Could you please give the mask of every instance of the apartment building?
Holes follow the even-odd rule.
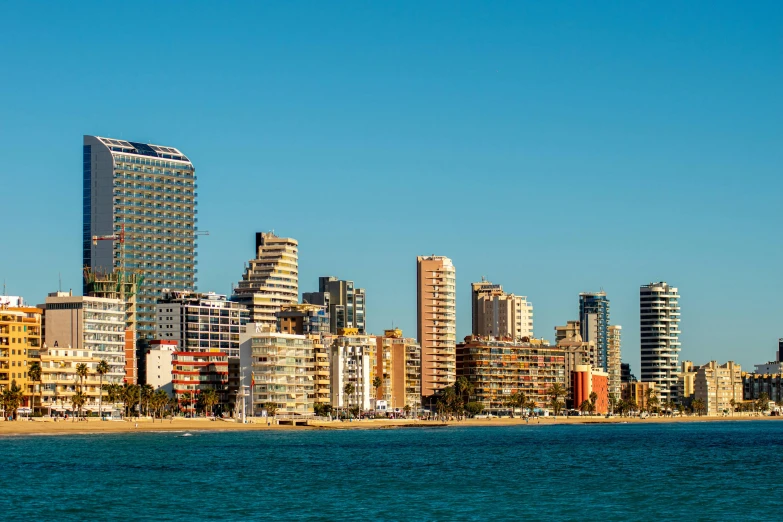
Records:
[[[661,401],[673,400],[677,401],[677,386],[678,358],[681,347],[679,336],[680,311],[678,290],[664,282],[658,282],[640,286],[640,335],[641,357],[641,382],[654,382]]]
[[[421,348],[415,339],[403,337],[402,330],[398,329],[385,330],[383,337],[379,336],[375,339],[377,344],[375,375],[381,378],[381,386],[374,390],[374,398],[378,401],[384,401],[390,411],[403,411],[407,405],[411,411],[416,412],[421,408]]]
[[[256,236],[256,258],[249,261],[246,266],[242,278],[234,289],[231,300],[246,306],[250,312],[249,322],[273,328],[277,325],[276,313],[285,305],[298,304],[298,243],[295,239],[278,237],[273,233],[258,232]]]
[[[13,382],[23,390],[25,397],[23,407],[30,407],[31,403],[30,397],[36,393],[37,384],[30,379],[28,373],[30,365],[34,362],[38,361],[42,343],[42,316],[43,310],[33,307],[13,307],[3,304],[0,308],[0,393],[6,389],[10,389]],[[7,300],[12,304],[23,304],[21,298],[13,301]]]
[[[609,394],[619,399],[621,392],[622,374],[621,363],[621,341],[622,327],[619,325],[609,325],[607,332],[607,371],[609,378],[609,382],[608,386]]]
[[[578,365],[570,375],[572,394],[573,407],[577,409],[580,408],[583,402],[587,401],[591,402],[591,394],[596,393],[595,409],[594,413],[605,414],[609,412],[609,374],[600,370],[587,365]]]
[[[362,411],[370,410],[375,407],[373,381],[376,374],[376,367],[377,341],[375,336],[360,335],[357,329],[345,329],[337,335],[330,338],[330,372],[331,404],[333,408],[350,408],[357,405]],[[352,392],[346,388],[350,383]]]
[[[526,297],[494,291],[484,293],[478,296],[476,304],[478,308],[477,315],[477,331],[474,335],[489,337],[505,338],[516,340],[533,337],[533,305],[528,302]]]
[[[334,334],[346,328],[356,328],[361,335],[366,334],[366,289],[356,287],[353,281],[341,280],[332,276],[319,277],[319,292],[304,292],[301,300],[305,303],[324,306],[328,314],[330,324],[329,331]]]
[[[453,261],[445,256],[417,256],[417,340],[422,349],[422,396],[427,397],[444,388],[453,385],[456,379],[456,273]]]
[[[743,400],[743,387],[741,367],[732,361],[719,365],[715,360],[699,367],[696,373],[694,381],[694,398],[702,400],[706,407],[707,415],[717,415],[721,413],[733,411],[732,401],[737,404]]]

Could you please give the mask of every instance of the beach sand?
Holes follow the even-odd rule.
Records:
[[[351,429],[388,429],[418,427],[438,427],[459,426],[463,427],[535,425],[578,424],[712,422],[764,420],[768,421],[783,420],[783,417],[737,415],[724,417],[692,416],[670,418],[666,417],[652,417],[645,419],[630,417],[611,417],[595,416],[559,418],[543,417],[526,421],[520,418],[486,419],[473,419],[449,422],[405,420],[366,420],[351,422],[313,422],[308,426],[273,425],[269,426],[260,418],[245,424],[222,421],[213,421],[205,419],[181,419],[167,420],[133,419],[126,421],[102,421],[95,419],[84,421],[54,421],[47,419],[36,418],[31,420],[0,421],[0,435],[33,435],[88,434],[143,432],[164,431],[199,431],[276,430]]]

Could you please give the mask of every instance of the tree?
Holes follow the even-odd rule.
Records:
[[[732,398],[730,401],[732,415],[732,417],[734,413],[736,408],[736,403],[735,399]]]
[[[130,416],[130,412],[139,402],[139,386],[134,384],[124,383],[120,390],[120,395],[119,399],[124,405],[126,417]]]
[[[589,410],[591,414],[595,413],[598,394],[594,391],[589,394],[590,407]]]
[[[459,409],[459,399],[455,389],[453,386],[449,386],[440,390],[439,406],[442,412],[449,413],[456,413]]]
[[[16,384],[16,380],[12,380],[10,386],[2,391],[2,402],[5,413],[6,416],[16,420],[17,417],[17,411],[22,402],[24,396],[22,388]]]
[[[76,367],[76,373],[79,377],[80,381],[80,391],[83,391],[84,381],[89,374],[89,366],[85,363],[79,363]]]
[[[484,407],[481,402],[474,401],[466,403],[466,409],[469,414],[473,416],[479,415],[483,411]]]
[[[379,376],[375,376],[373,380],[373,386],[375,390],[375,395],[377,399],[378,391],[382,385],[382,380]]]
[[[628,413],[632,415],[633,413],[638,411],[639,407],[635,399],[636,398],[631,398],[626,401],[626,406]]]
[[[585,413],[589,411],[591,407],[591,404],[589,400],[584,400],[579,406],[580,412]]]
[[[149,403],[153,410],[152,418],[154,423],[155,413],[156,411],[160,418],[163,419],[163,410],[169,403],[169,398],[167,393],[162,389],[158,389],[152,396]]]
[[[201,406],[204,411],[209,411],[214,417],[214,406],[219,403],[219,397],[215,389],[207,389],[202,391],[199,395],[199,402]]]
[[[616,394],[613,393],[609,394],[608,399],[609,404],[611,413],[615,413],[615,411],[617,408],[618,400],[616,396]]]
[[[704,400],[700,398],[696,398],[698,399],[693,400],[692,405],[693,409],[696,411],[699,416],[701,416],[703,411],[706,409],[705,406]]]
[[[154,389],[150,384],[145,384],[140,386],[140,399],[146,407],[146,411],[149,415],[149,402],[154,393]],[[139,409],[139,417],[141,414],[141,403]]]
[[[524,409],[527,404],[527,398],[525,394],[522,390],[518,390],[518,391],[511,395],[506,404],[511,408],[512,419],[514,416],[515,408]]]
[[[104,360],[101,360],[96,367],[96,372],[99,376],[100,381],[99,388],[99,415],[102,420],[103,416],[102,405],[103,391],[104,393],[103,384],[103,376],[109,372],[110,370],[108,363]]]
[[[87,401],[87,396],[81,389],[73,394],[70,399],[72,404],[78,411],[78,416],[82,418],[82,409]]]
[[[42,385],[42,369],[40,364],[38,361],[34,361],[30,366],[28,370],[28,375],[31,381],[38,382],[39,390],[39,408],[42,408],[42,396],[43,392]],[[34,411],[34,403],[32,408]],[[31,396],[34,397],[34,394]]]
[[[267,402],[262,404],[262,406],[267,412],[267,416],[270,417],[274,417],[276,414],[277,408],[277,404],[273,402]]]
[[[464,376],[459,376],[456,381],[453,388],[454,392],[454,397],[452,403],[452,410],[457,413],[461,413],[463,406],[470,402],[470,395],[472,395],[474,390],[473,384]]]
[[[358,418],[360,414],[361,410],[360,406],[359,405],[355,405],[349,408],[349,412],[354,418]]]
[[[410,405],[409,404],[405,404],[403,410],[405,413],[406,417],[408,417],[409,416],[412,409]]]
[[[560,411],[561,411],[564,404],[559,398],[566,396],[566,391],[560,383],[555,383],[547,390],[547,394],[550,398],[550,406],[553,410],[555,416],[559,415]]]
[[[757,406],[760,411],[763,412],[769,409],[769,396],[766,392],[762,392],[759,396],[757,402]]]

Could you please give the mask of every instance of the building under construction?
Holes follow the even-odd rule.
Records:
[[[126,321],[125,344],[125,381],[132,384],[138,384],[138,369],[136,349],[136,304],[138,289],[143,277],[137,274],[118,271],[108,272],[101,270],[93,270],[88,267],[83,268],[85,295],[104,298],[118,299],[124,302]]]

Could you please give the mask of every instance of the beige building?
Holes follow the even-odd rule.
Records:
[[[482,337],[507,338],[513,340],[519,340],[533,337],[533,305],[528,302],[526,297],[503,293],[492,292],[479,295],[476,304],[478,311],[477,316],[478,330],[475,334]]]
[[[555,326],[555,343],[565,340],[574,340],[578,336],[579,340],[582,341],[581,330],[581,324],[579,320],[572,321],[567,321],[567,324],[563,326]]]
[[[75,350],[87,357],[106,361],[110,369],[104,377],[104,382],[121,384],[126,377],[125,351],[126,347],[126,311],[124,302],[118,299],[82,296],[74,296],[69,292],[54,292],[47,297],[44,306],[44,341],[49,350],[56,349],[66,349]]]
[[[231,300],[246,305],[250,312],[249,322],[277,328],[276,314],[284,304],[298,304],[298,243],[295,239],[278,237],[272,233],[256,233],[256,258],[249,261],[241,280],[234,290]]]
[[[382,385],[375,390],[374,396],[376,401],[383,400],[391,411],[402,410],[408,405],[413,413],[420,409],[421,403],[421,349],[415,339],[403,337],[402,330],[398,329],[386,330],[383,337],[377,336],[376,365],[374,374],[382,379]]]
[[[81,389],[87,397],[87,401],[82,408],[83,412],[98,412],[100,389],[100,378],[96,371],[97,366],[102,359],[94,356],[89,350],[60,347],[55,348],[47,347],[41,354],[42,386],[41,397],[36,398],[36,409],[40,409],[44,413],[54,412],[59,413],[77,413],[71,402],[71,397]],[[86,364],[88,368],[88,375],[82,380],[76,372],[77,366],[81,364]],[[113,408],[103,396],[103,412],[110,412]],[[107,384],[107,375],[103,379],[103,383]]]
[[[622,327],[618,325],[610,325],[607,330],[607,362],[608,384],[608,393],[618,399],[621,397],[621,339]]]
[[[313,362],[314,358],[313,341],[302,335],[284,334],[273,331],[268,326],[250,323],[245,332],[240,333],[240,371],[242,385],[250,389],[250,412],[256,416],[261,416],[267,402],[276,404],[278,415],[293,414],[303,416],[312,415],[314,390],[313,377]]]
[[[679,397],[681,401],[688,401],[694,399],[695,383],[695,377],[697,372],[694,368],[694,365],[692,361],[683,361],[681,364],[681,370],[678,374]]]
[[[417,256],[417,339],[422,349],[422,396],[430,396],[437,391],[453,384],[456,379],[456,281],[455,268],[450,258],[440,256]]]
[[[652,395],[657,396],[657,388],[654,382],[634,382],[621,383],[621,399],[625,401],[634,400],[637,405],[636,411],[640,411],[645,409],[647,405],[647,400],[648,390],[652,390]]]
[[[731,404],[732,400],[739,404],[743,399],[743,388],[741,366],[731,361],[719,366],[715,360],[697,369],[694,381],[694,399],[701,399],[706,407],[707,415],[717,415],[725,411],[730,412],[734,409]]]

